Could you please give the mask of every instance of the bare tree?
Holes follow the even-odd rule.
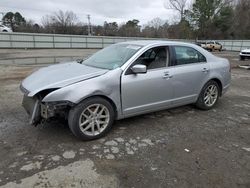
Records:
[[[165,21],[161,19],[158,17],[157,17],[153,19],[147,23],[148,26],[153,27],[157,29],[161,28],[159,27],[163,25],[164,25]]]
[[[66,34],[67,33],[72,33],[72,31],[73,27],[77,25],[77,21],[78,21],[76,14],[71,11],[68,11],[64,12],[61,10],[51,15],[47,15],[42,18],[42,23],[44,27],[51,31],[52,30],[53,32]]]
[[[165,0],[164,4],[165,8],[170,9],[177,11],[178,11],[178,12],[180,16],[181,20],[183,20],[185,11],[187,7],[188,4],[188,0]]]
[[[59,12],[54,13],[54,15],[52,17],[53,20],[57,23],[61,25],[67,26],[71,26],[77,21],[77,17],[76,14],[71,11],[68,11],[64,12],[61,10],[57,11]]]

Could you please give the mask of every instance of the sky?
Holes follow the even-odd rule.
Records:
[[[164,4],[166,0],[0,0],[0,12],[6,13],[10,11],[15,12],[20,12],[27,20],[31,19],[37,23],[41,24],[41,19],[44,15],[51,14],[59,10],[66,11],[73,11],[77,16],[79,21],[86,23],[87,21],[87,14],[91,14],[91,23],[96,25],[98,24],[102,25],[104,21],[122,23],[127,21],[131,19],[138,19],[141,25],[145,24],[154,18],[158,17],[171,23],[178,20],[176,11],[171,10],[165,8]]]

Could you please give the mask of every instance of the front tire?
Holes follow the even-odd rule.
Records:
[[[100,97],[94,97],[85,100],[70,110],[68,119],[69,127],[73,134],[77,137],[82,140],[91,140],[99,138],[105,135],[111,128],[113,124],[115,118],[115,114],[113,106],[106,100]]]
[[[245,58],[244,56],[240,56],[240,60],[242,61],[246,59]]]
[[[208,110],[214,107],[216,104],[219,98],[220,93],[220,89],[218,83],[216,81],[212,80],[210,80],[210,81],[206,83],[202,89],[198,99],[196,103],[196,106],[200,109],[204,110]]]

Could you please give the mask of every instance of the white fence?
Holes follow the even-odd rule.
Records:
[[[119,37],[97,36],[75,35],[46,34],[34,33],[0,33],[0,48],[103,48],[111,44],[133,40],[151,40],[156,38],[150,38],[128,37]],[[165,39],[160,39],[163,40],[167,40]]]
[[[118,42],[126,41],[128,40],[127,38],[111,37],[97,37],[78,35],[68,35],[48,34],[26,33],[0,33],[0,48],[102,48],[108,45]]]
[[[46,34],[34,33],[6,33],[2,32],[0,35],[0,48],[103,48],[109,45],[114,43],[127,41],[134,40],[151,40],[156,38],[149,38],[129,37],[119,37],[97,36],[75,35]],[[239,51],[245,48],[250,48],[250,40],[218,40],[223,46],[226,50],[235,51]],[[195,42],[193,40],[175,39],[171,39],[171,40],[191,42]],[[169,40],[167,39],[160,39],[158,37],[157,40]]]

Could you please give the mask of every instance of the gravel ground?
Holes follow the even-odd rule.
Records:
[[[250,187],[250,70],[235,68],[238,64],[250,64],[250,61],[238,62],[238,53],[228,52],[216,52],[216,55],[229,58],[232,63],[232,84],[230,89],[221,99],[215,108],[209,111],[201,111],[190,105],[117,121],[109,134],[102,139],[89,142],[81,142],[72,135],[66,123],[59,121],[53,121],[37,127],[28,126],[28,117],[21,105],[22,95],[19,89],[20,81],[31,72],[44,65],[0,65],[0,159],[0,187],[114,187],[227,187]],[[0,59],[35,57],[41,56],[40,51],[34,50],[15,50],[19,53],[9,51],[9,57],[6,50],[0,50]],[[59,56],[62,52],[65,56],[82,56],[91,52],[83,50],[42,50],[44,55],[53,56]]]

